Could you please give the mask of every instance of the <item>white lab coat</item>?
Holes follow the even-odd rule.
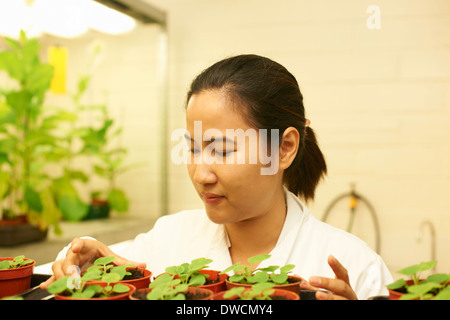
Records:
[[[288,264],[294,264],[293,274],[297,274],[306,279],[313,276],[335,277],[327,262],[328,255],[334,255],[348,271],[351,285],[359,299],[366,299],[371,296],[388,294],[385,285],[392,282],[391,274],[380,257],[361,240],[353,235],[322,222],[314,217],[305,205],[293,194],[286,190],[287,214],[283,228],[275,248],[270,252],[271,258],[262,262],[259,267],[274,265],[282,266]],[[138,262],[145,262],[154,275],[162,274],[166,267],[183,263],[201,257],[213,259],[209,269],[223,270],[232,264],[228,249],[230,245],[224,225],[215,224],[209,220],[204,210],[188,210],[158,218],[152,230],[146,233],[140,234],[126,247],[115,253],[130,260]],[[57,259],[62,258],[67,250],[62,250]]]

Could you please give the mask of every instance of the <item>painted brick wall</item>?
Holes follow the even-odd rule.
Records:
[[[169,90],[170,130],[184,127],[183,103],[188,85],[195,75],[215,61],[234,54],[255,53],[267,56],[283,64],[297,77],[304,95],[307,113],[317,134],[329,165],[329,176],[318,189],[316,201],[310,206],[315,215],[320,218],[328,204],[338,195],[349,190],[351,183],[355,183],[358,191],[370,200],[376,210],[381,226],[381,254],[392,271],[412,263],[430,259],[430,232],[425,230],[423,242],[416,241],[416,235],[423,220],[429,220],[434,224],[437,234],[438,271],[449,271],[450,211],[450,2],[446,0],[317,0],[313,1],[299,0],[244,0],[240,1],[218,0],[147,0],[168,11],[170,86]],[[171,164],[170,169],[170,212],[202,206],[192,187],[184,166]],[[374,233],[367,211],[362,210],[355,224],[355,232],[373,246]],[[381,29],[370,30],[366,23],[371,14],[365,11],[371,4],[380,7]],[[333,215],[336,223],[349,219],[343,204]]]

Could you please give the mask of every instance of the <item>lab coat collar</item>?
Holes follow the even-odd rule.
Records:
[[[275,265],[282,266],[287,264],[293,245],[295,242],[302,224],[309,213],[309,211],[296,195],[291,192],[285,187],[284,188],[287,211],[286,218],[283,227],[276,245],[272,251],[270,252],[271,258],[261,262],[260,267],[267,267],[271,265]],[[213,250],[211,251],[220,252],[228,251],[225,255],[220,258],[224,263],[230,265],[232,264],[228,249],[231,245],[226,229],[224,225],[220,225],[218,229],[218,242]],[[220,249],[216,246],[219,245]]]

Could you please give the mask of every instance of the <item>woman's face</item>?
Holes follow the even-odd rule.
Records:
[[[203,201],[207,214],[211,221],[221,224],[234,223],[256,218],[267,213],[272,209],[282,190],[282,171],[274,174],[261,174],[263,168],[267,168],[267,159],[262,158],[259,154],[260,147],[258,143],[260,135],[257,129],[251,127],[239,113],[235,111],[225,93],[219,90],[206,90],[192,96],[188,102],[187,111],[187,130],[186,137],[190,152],[190,160],[188,164],[188,172],[195,188]],[[278,149],[272,153],[273,160],[278,156]],[[247,137],[242,139],[243,133],[247,133]]]

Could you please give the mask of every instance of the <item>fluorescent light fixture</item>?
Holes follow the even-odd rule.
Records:
[[[32,37],[38,36],[42,33],[47,33],[58,37],[71,38],[77,37],[82,35],[91,29],[101,32],[115,35],[127,32],[133,29],[137,22],[132,18],[124,14],[107,7],[92,0],[41,0],[27,1],[27,5],[24,0],[0,0],[0,35],[18,38],[21,29],[25,30],[28,36]]]
[[[93,1],[89,1],[87,12],[87,18],[89,27],[93,29],[104,33],[113,34],[118,34],[125,33],[132,30],[136,25],[136,21],[132,18],[124,14],[112,9],[105,6],[97,2]]]

